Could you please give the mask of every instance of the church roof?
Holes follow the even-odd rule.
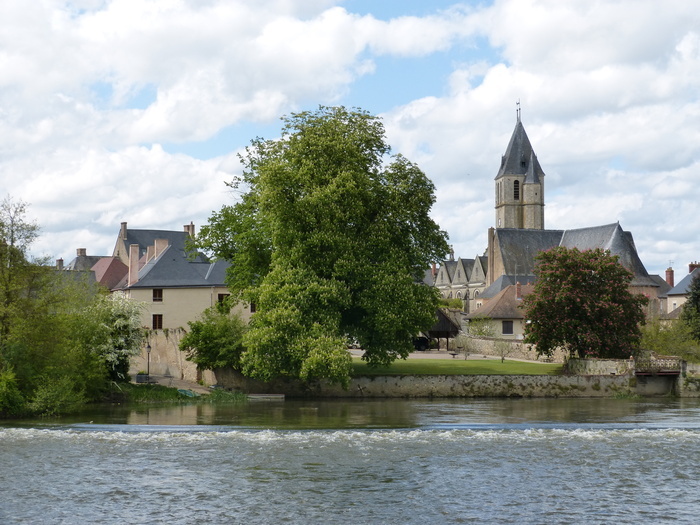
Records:
[[[515,285],[518,281],[522,285],[535,283],[535,275],[502,275],[482,292],[479,297],[483,299],[490,299],[495,297],[508,287]]]
[[[599,248],[605,250],[609,250],[611,254],[619,257],[619,262],[634,274],[631,284],[639,286],[659,286],[656,282],[650,277],[639,257],[631,233],[622,230],[619,223],[611,224],[593,227],[564,231],[560,245],[567,248],[576,248],[581,251]]]
[[[534,273],[535,257],[539,252],[548,250],[559,245],[563,232],[559,230],[543,230],[527,229],[501,228],[496,230],[498,240],[497,247],[500,251],[505,273],[509,275],[529,275]]]
[[[500,250],[504,270],[507,275],[530,275],[534,273],[535,257],[538,253],[558,246],[569,248],[576,248],[581,251],[596,249],[609,250],[611,254],[619,257],[620,263],[634,274],[631,284],[635,286],[644,286],[657,287],[658,283],[650,277],[639,257],[631,233],[622,230],[618,222],[606,225],[570,230],[500,229],[496,229],[497,244],[496,249]]]
[[[526,178],[525,183],[539,183],[544,174],[530,143],[522,122],[518,119],[505,154],[502,158],[501,166],[495,180],[501,178],[507,175],[524,175]]]

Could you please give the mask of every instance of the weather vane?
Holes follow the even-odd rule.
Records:
[[[516,103],[516,108],[517,106],[516,112],[517,122],[520,122],[521,118],[521,112],[520,103],[520,99],[518,99]]]

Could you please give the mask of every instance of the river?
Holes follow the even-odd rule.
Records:
[[[130,408],[114,407],[54,420],[0,423],[0,524],[164,523],[173,524],[357,524],[526,523],[549,524],[594,523],[697,523],[700,519],[700,488],[697,466],[700,461],[700,400],[531,399],[476,400],[258,401],[236,405]]]

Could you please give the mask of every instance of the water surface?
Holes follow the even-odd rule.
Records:
[[[678,523],[697,523],[700,513],[696,465],[700,459],[700,403],[695,400],[583,400],[521,399],[513,400],[406,400],[253,402],[241,405],[127,409],[123,407],[63,419],[8,423],[0,428],[0,523],[421,523]]]

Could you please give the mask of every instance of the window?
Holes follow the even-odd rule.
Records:
[[[254,303],[250,303],[250,311],[251,313],[255,313],[256,311],[256,304]]]
[[[219,293],[217,299],[219,304],[221,304],[225,302],[226,300],[230,295],[231,294]]]
[[[153,314],[152,317],[152,329],[154,330],[158,330],[163,328],[163,315],[161,314]]]
[[[516,180],[513,185],[513,199],[519,202],[520,198],[520,181]]]
[[[504,321],[506,320],[502,321],[502,334],[505,335],[513,335],[513,321]]]
[[[152,298],[153,302],[162,302],[163,300],[163,289],[153,289],[152,292]]]

